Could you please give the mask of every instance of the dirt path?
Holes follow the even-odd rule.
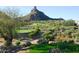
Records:
[[[4,38],[0,38],[0,47],[2,44],[3,46],[5,42]]]

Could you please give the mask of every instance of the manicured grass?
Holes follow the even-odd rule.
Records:
[[[59,48],[62,53],[78,53],[79,51],[79,45],[74,44],[70,43],[58,43],[54,44],[45,44],[35,45],[31,45],[29,51],[29,53],[48,53],[50,49],[57,48]]]
[[[54,48],[55,48],[55,45],[45,44],[42,44],[38,45],[31,45],[31,48],[29,49],[31,53],[48,53],[49,51],[49,49]]]
[[[28,33],[33,31],[35,30],[31,29],[29,30],[16,30],[18,34],[19,33]]]

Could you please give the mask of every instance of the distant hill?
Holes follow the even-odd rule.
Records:
[[[19,18],[20,19],[25,21],[36,20],[63,20],[65,19],[59,18],[51,18],[46,15],[42,12],[38,10],[36,6],[31,10],[31,12],[29,14]]]

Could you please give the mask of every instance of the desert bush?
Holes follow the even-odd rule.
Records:
[[[74,44],[74,40],[69,40],[68,43],[73,44]]]
[[[59,48],[62,52],[67,52],[65,53],[70,52],[78,52],[79,49],[78,46],[79,48],[79,45],[74,44],[73,41],[68,41],[70,42],[65,41],[63,42],[56,43],[58,44],[56,45],[58,49]],[[77,48],[78,48],[78,49],[77,49]]]
[[[50,31],[48,32],[43,33],[42,37],[45,39],[50,39],[50,38],[52,35]]]
[[[40,33],[40,29],[34,29],[36,30],[31,32],[27,35],[31,38],[35,36],[38,36],[36,35]]]
[[[25,41],[25,42],[22,46],[26,47],[31,45],[31,42],[29,41]]]
[[[68,48],[68,42],[66,41],[62,42],[60,42],[59,41],[58,46],[61,50],[67,48]]]
[[[21,43],[19,40],[16,42],[16,46],[19,46]]]
[[[63,25],[68,26],[75,26],[75,24],[76,24],[74,20],[68,20],[64,21]]]

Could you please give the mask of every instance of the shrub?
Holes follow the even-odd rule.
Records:
[[[30,32],[28,36],[31,38],[35,36],[40,33],[40,29],[35,29],[35,31],[31,32]]]
[[[74,40],[69,40],[68,43],[73,44],[74,42]]]
[[[59,42],[58,44],[58,48],[60,48],[62,50],[66,48],[68,48],[68,42],[66,41],[62,42]]]
[[[17,42],[16,42],[17,47],[18,46],[22,43],[18,40]]]
[[[66,22],[65,20],[63,24],[66,26],[75,26],[75,24],[76,24],[74,20],[67,20]]]
[[[65,41],[63,42],[61,42],[57,43],[57,47],[63,52],[67,52],[65,53],[70,52],[76,52],[77,51],[76,47],[77,49],[79,46],[77,46],[77,45],[72,42],[74,41],[68,41],[70,42]]]
[[[51,33],[53,32],[48,31],[50,32],[47,32],[42,35],[43,39],[50,40],[54,39],[55,36]]]

